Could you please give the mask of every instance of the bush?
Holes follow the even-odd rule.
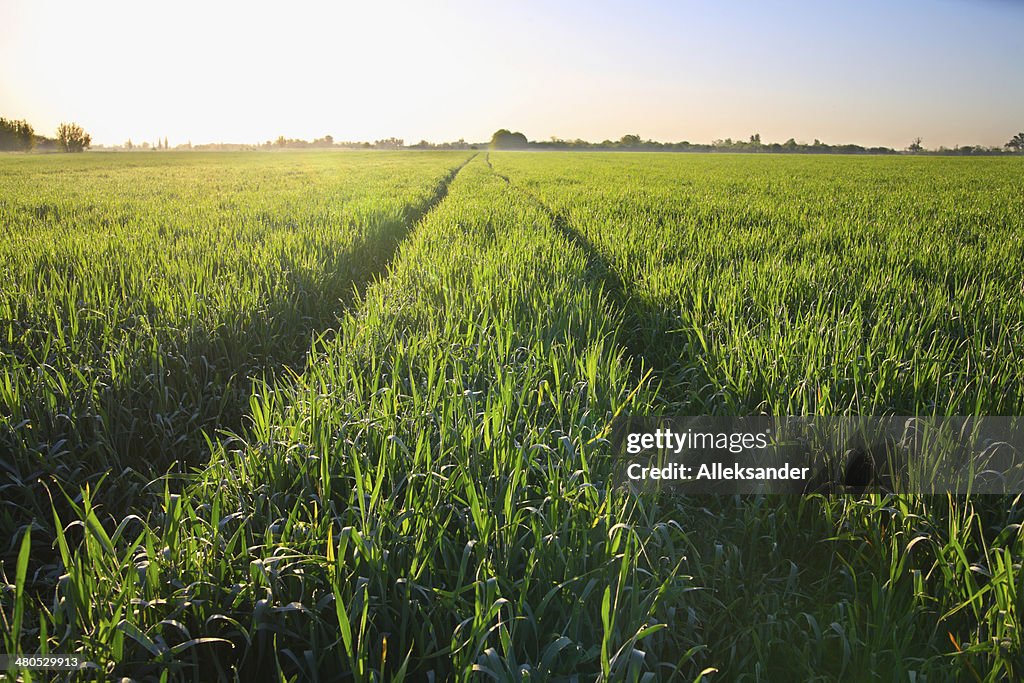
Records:
[[[75,123],[63,123],[58,127],[57,134],[57,138],[60,145],[65,152],[82,152],[91,145],[91,137],[82,127]]]

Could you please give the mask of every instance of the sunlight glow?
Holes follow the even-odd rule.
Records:
[[[338,141],[399,136],[409,141],[484,140],[499,126],[522,130],[533,140],[557,136],[598,140],[633,132],[655,139],[703,141],[758,132],[767,140],[797,139],[903,145],[916,134],[931,144],[1002,144],[1024,121],[1024,96],[1015,67],[1024,63],[1024,15],[1011,3],[934,2],[913,32],[903,24],[918,3],[850,5],[843,10],[787,1],[756,9],[745,3],[513,3],[500,7],[468,2],[293,3],[184,1],[175,3],[111,1],[94,4],[59,0],[7,0],[0,8],[0,116],[29,119],[40,133],[50,134],[62,120],[75,120],[91,131],[96,142],[109,144],[169,137],[172,145],[184,142],[260,142],[282,136],[310,139],[331,133]],[[963,23],[968,10],[975,23]]]

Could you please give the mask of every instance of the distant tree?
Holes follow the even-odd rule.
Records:
[[[18,126],[17,132],[17,136],[23,150],[27,151],[31,150],[35,142],[35,136],[33,126],[23,119]]]
[[[529,143],[525,135],[519,132],[512,132],[506,129],[500,129],[493,134],[490,145],[492,149],[522,149],[528,147]]]
[[[62,149],[66,152],[82,152],[91,145],[91,136],[79,125],[75,123],[61,123],[57,130],[57,140]]]
[[[750,144],[757,146],[761,145],[761,137],[759,133],[756,133],[750,136]]]
[[[922,141],[921,137],[916,137],[913,141],[908,147],[908,151],[915,153],[921,152],[923,150]]]
[[[167,150],[169,146],[167,137],[165,135],[163,142],[163,149],[166,150]]]
[[[11,151],[27,151],[31,150],[35,143],[35,137],[33,127],[25,120],[17,121],[0,118],[0,150]]]
[[[124,145],[127,150],[133,150],[134,146],[133,141],[129,138]]]
[[[642,141],[641,136],[634,134],[626,134],[628,135],[623,135],[619,142],[620,145],[625,146],[632,146],[639,145]]]
[[[1013,137],[1005,146],[1006,148],[1019,153],[1024,152],[1024,132],[1020,132]]]

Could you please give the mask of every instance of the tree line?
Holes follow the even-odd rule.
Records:
[[[280,136],[274,141],[267,141],[259,147],[266,149],[340,148],[347,149],[387,149],[450,150],[475,149],[479,146],[467,142],[463,139],[453,142],[433,143],[423,140],[407,145],[404,139],[395,137],[380,139],[372,142],[368,141],[335,141],[332,135],[326,136],[309,141],[298,139],[292,139]]]
[[[1024,153],[1024,132],[1018,134],[1002,147],[969,146],[945,147],[926,149],[921,138],[916,138],[903,150],[880,146],[868,147],[855,144],[844,144],[830,145],[816,139],[811,143],[803,143],[791,138],[781,143],[777,142],[767,143],[762,141],[760,134],[755,133],[746,140],[721,139],[706,143],[694,143],[687,141],[673,143],[645,140],[635,134],[624,135],[618,140],[607,140],[597,143],[579,139],[570,140],[553,137],[547,141],[529,141],[523,133],[500,129],[494,133],[489,145],[491,149],[519,150],[536,149],[540,150],[583,151],[591,150],[694,152],[849,154],[901,154],[906,153],[930,155],[994,155]]]
[[[24,120],[12,120],[0,117],[0,151],[19,151],[28,152],[34,149],[47,150],[62,150],[66,152],[80,152],[91,146],[91,137],[80,125],[73,123],[63,123],[58,126],[56,137],[52,138],[36,134],[32,125]]]
[[[144,142],[140,144],[134,142],[130,139],[121,144],[110,147],[97,147],[100,149],[118,151],[149,150],[157,151],[173,149],[179,151],[245,151],[311,149],[366,149],[389,150],[403,149],[410,150],[459,150],[476,149],[487,144],[474,145],[462,139],[453,142],[433,143],[424,140],[408,145],[403,138],[392,137],[370,141],[336,141],[330,134],[310,140],[282,136],[259,144],[231,143],[216,143],[194,144],[187,142],[170,148],[167,138],[159,139],[154,143]]]
[[[281,137],[257,145],[216,143],[192,146],[191,142],[174,148],[180,150],[215,150],[302,149],[307,148],[457,150],[484,148],[511,150],[527,150],[598,151],[602,150],[635,151],[846,154],[900,154],[904,153],[938,155],[991,155],[1024,153],[1024,132],[1017,133],[1003,147],[967,146],[925,148],[920,137],[916,138],[903,150],[880,146],[868,147],[855,144],[830,145],[816,139],[811,143],[797,142],[793,137],[783,142],[763,142],[759,133],[752,134],[747,140],[719,139],[710,143],[666,142],[643,139],[638,134],[625,134],[620,139],[595,142],[578,139],[570,140],[553,137],[546,141],[529,141],[525,134],[502,128],[493,134],[489,143],[469,143],[462,139],[454,142],[432,143],[425,140],[407,146],[402,138],[392,137],[369,142],[337,141],[329,134],[311,141]],[[38,135],[28,121],[0,118],[0,151],[61,150],[67,152],[80,152],[91,147],[91,136],[77,123],[61,123],[54,138]],[[169,140],[165,137],[154,144],[135,145],[130,139],[122,145],[110,148],[116,150],[169,150]]]

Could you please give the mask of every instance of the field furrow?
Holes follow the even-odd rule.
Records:
[[[681,361],[680,348],[665,346],[666,331],[677,324],[676,318],[641,295],[635,282],[623,277],[620,271],[621,265],[614,261],[615,254],[607,249],[603,250],[595,243],[593,231],[582,230],[575,226],[563,207],[557,210],[529,188],[496,171],[488,153],[487,165],[496,176],[536,205],[565,239],[585,254],[589,278],[602,290],[621,321],[616,330],[616,341],[624,347],[634,361],[631,366],[637,376],[655,386],[659,403],[681,411],[692,396],[686,393],[693,381],[680,385],[677,369]]]
[[[629,283],[629,303],[642,321],[636,328],[647,337],[643,345],[665,370],[664,396],[683,413],[862,414],[1018,414],[1024,407],[1024,357],[1017,341],[1024,333],[1021,286],[1024,281],[1024,191],[1012,159],[978,163],[951,160],[721,157],[697,160],[639,155],[529,155],[492,153],[489,161],[514,184],[535,195],[587,241],[622,282]]]
[[[0,166],[0,181],[7,199],[0,209],[0,268],[6,281],[19,284],[0,293],[0,486],[3,496],[0,529],[13,535],[15,520],[29,516],[49,527],[48,485],[60,509],[68,510],[56,484],[72,492],[107,476],[105,504],[110,512],[126,511],[142,486],[169,470],[183,472],[208,460],[207,436],[216,440],[218,431],[241,429],[253,384],[302,367],[312,339],[335,327],[348,301],[383,271],[409,228],[441,200],[467,155],[422,155],[396,164],[368,167],[359,154],[332,158],[281,155],[247,167],[217,157],[195,167],[189,156],[126,168],[101,158],[78,168],[53,167],[50,159],[13,159]],[[52,544],[41,534],[36,537],[41,548]]]

